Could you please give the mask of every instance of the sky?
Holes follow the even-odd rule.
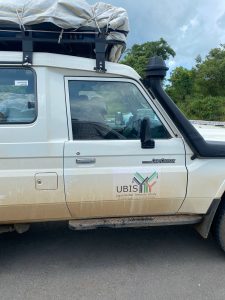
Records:
[[[225,43],[225,0],[135,0],[102,0],[113,5],[122,7],[126,9],[128,13],[130,22],[130,31],[127,45],[129,49],[134,44],[157,40],[162,36],[175,51],[176,55],[174,59],[170,59],[167,63],[171,70],[178,66],[183,66],[190,69],[195,63],[195,59],[199,54],[204,58],[211,49],[217,47],[222,43]],[[97,1],[92,0],[87,0],[91,5]]]

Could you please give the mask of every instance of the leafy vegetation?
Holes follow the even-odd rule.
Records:
[[[178,102],[177,104],[178,106],[181,110],[189,119],[196,120],[220,121],[225,121],[225,97],[214,97],[210,96],[204,97],[200,97],[194,96],[196,97],[188,97],[186,102]]]
[[[140,45],[138,44],[133,45],[132,49],[128,49],[124,58],[121,62],[122,63],[130,66],[133,68],[143,77],[145,76],[145,70],[150,57],[156,55],[160,56],[165,60],[169,59],[172,55],[173,58],[176,54],[175,52],[162,37],[159,41],[149,42]]]
[[[167,89],[168,94],[172,97],[181,110],[191,119],[199,119],[221,121],[225,121],[225,46],[224,44],[219,47],[211,50],[204,60],[199,56],[196,59],[196,64],[191,71],[182,67],[178,67],[172,72]]]

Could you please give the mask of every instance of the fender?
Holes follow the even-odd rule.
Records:
[[[225,180],[224,180],[216,194],[215,197],[216,198],[218,199],[219,197],[221,199],[225,192]]]
[[[200,235],[205,239],[207,239],[213,222],[215,216],[221,202],[222,198],[220,199],[214,199],[208,211],[204,217],[201,223],[196,225],[195,224],[195,228]]]
[[[221,202],[221,201],[225,201],[225,180],[224,180],[216,194],[216,195],[208,211],[204,217],[201,223],[195,226],[195,228],[202,237],[206,239],[208,237],[213,221]]]

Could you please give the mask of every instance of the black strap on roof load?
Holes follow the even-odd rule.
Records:
[[[109,32],[102,28],[101,31],[83,27],[76,31],[74,30],[64,30],[52,24],[44,23],[46,24],[27,26],[24,28],[14,25],[6,24],[8,25],[0,25],[0,51],[23,51],[23,61],[6,62],[0,60],[0,64],[13,64],[32,65],[33,61],[33,52],[45,52],[78,56],[96,59],[96,66],[94,69],[98,72],[106,72],[105,62],[109,59],[110,51],[114,45],[121,45],[125,47],[125,43],[117,40],[108,40],[107,37]]]

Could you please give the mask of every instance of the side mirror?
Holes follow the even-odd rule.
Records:
[[[151,126],[150,119],[147,117],[145,117],[141,122],[140,135],[141,141],[141,145],[143,149],[151,149],[155,148],[155,142],[151,137]]]

